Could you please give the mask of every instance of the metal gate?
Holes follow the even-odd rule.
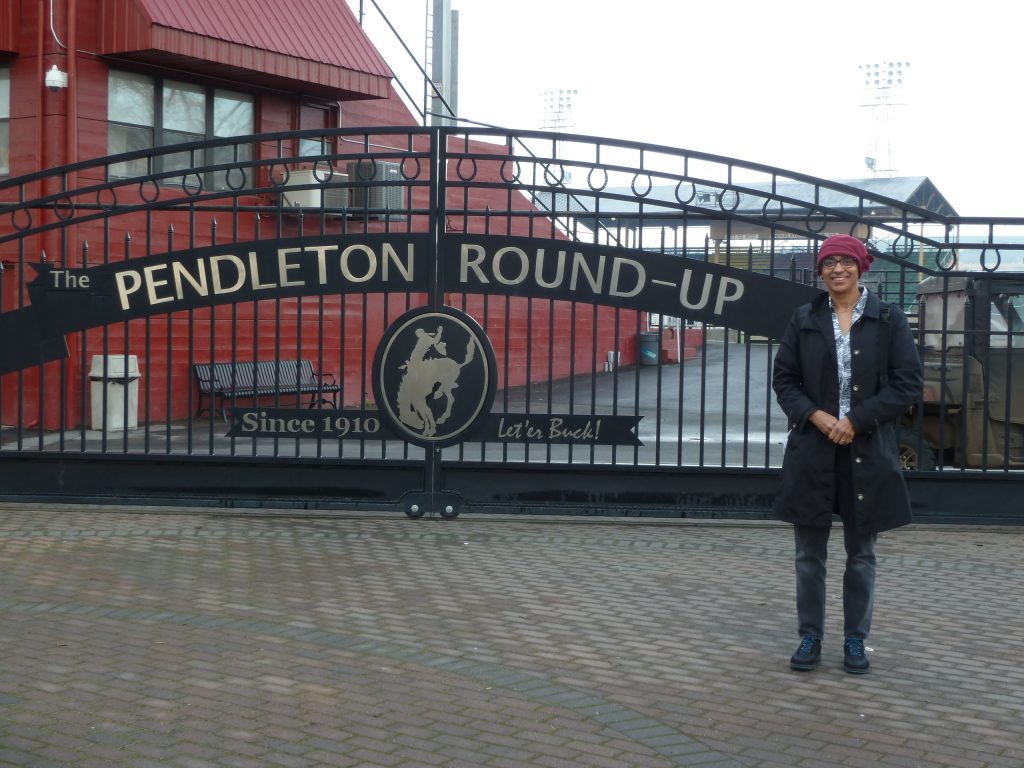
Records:
[[[926,367],[946,377],[907,417],[903,432],[912,496],[921,520],[1014,520],[1020,484],[1022,399],[1013,399],[1021,318],[1014,269],[1024,244],[1024,219],[959,219],[927,180],[885,180],[855,187],[700,152],[565,134],[436,128],[376,128],[282,133],[185,144],[109,157],[0,182],[0,492],[7,498],[403,511],[412,517],[473,511],[671,516],[766,516],[775,490],[787,428],[769,387],[774,344],[792,309],[818,291],[813,265],[818,241],[836,231],[866,237],[879,256],[865,283],[915,319]]]

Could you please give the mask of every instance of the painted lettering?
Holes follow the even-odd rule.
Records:
[[[463,285],[468,283],[468,270],[472,269],[475,277],[478,282],[482,284],[488,284],[489,282],[480,266],[486,257],[486,253],[484,247],[479,245],[464,243],[461,248],[460,259],[460,281]],[[471,255],[476,257],[469,261]]]
[[[403,264],[397,251],[394,246],[389,243],[383,243],[382,271],[382,276],[385,282],[390,280],[390,265],[394,265],[402,276],[406,282],[412,282],[414,271],[414,246],[411,242],[407,246],[406,260]]]
[[[155,264],[152,258],[145,267],[113,269],[113,284],[121,311],[140,309],[139,304],[163,307],[173,301],[186,302],[192,299],[246,292],[250,294],[300,288],[314,282],[312,275],[315,267],[316,284],[344,291],[344,284],[362,284],[372,281],[411,283],[415,281],[415,243],[351,243],[346,246],[339,244],[291,245],[275,248],[270,244],[242,253],[220,253],[195,259],[178,258]],[[89,275],[74,274],[67,270],[53,270],[46,285],[59,289],[90,287]]]
[[[499,419],[498,432],[498,438],[500,439],[504,438],[517,439],[521,438],[522,422],[515,422],[506,426],[505,419],[506,418],[502,417]]]
[[[241,420],[241,428],[243,432],[254,432],[258,430],[259,426],[259,419],[257,414],[251,411],[247,411],[243,413]]]
[[[307,246],[304,250],[307,252],[312,252],[316,254],[318,274],[318,280],[321,285],[327,284],[327,256],[328,252],[337,250],[338,246],[334,245],[322,245],[320,246]]]
[[[248,255],[249,269],[252,290],[267,290],[278,287],[275,283],[262,283],[260,279],[258,257],[256,251],[250,251]]]
[[[365,282],[376,275],[378,264],[377,256],[369,246],[361,244],[355,244],[344,249],[341,254],[340,259],[341,271],[346,280],[355,283]],[[360,254],[365,255],[367,262],[367,267],[365,273],[361,275],[357,275],[352,272],[351,266],[351,262],[353,254]]]
[[[564,426],[564,419],[557,417],[551,417],[549,423],[548,440],[567,441],[584,441],[596,439],[597,432],[592,421],[588,420],[581,426],[573,429]]]
[[[115,282],[117,286],[117,292],[122,310],[128,310],[130,306],[129,296],[134,293],[140,290],[142,286],[142,279],[140,273],[134,270],[117,271],[114,276]]]
[[[727,277],[723,277],[719,288],[714,313],[720,315],[725,303],[737,301],[743,296],[745,288],[742,282],[734,278]]]
[[[288,272],[301,267],[301,264],[289,260],[290,254],[300,253],[303,249],[295,248],[288,248],[286,249],[278,249],[278,271],[279,283],[281,287],[291,287],[303,285],[305,281],[301,280],[288,280]]]
[[[90,276],[86,274],[75,275],[71,270],[59,269],[55,269],[51,272],[52,288],[77,290],[78,289],[88,289],[90,286]]]
[[[690,285],[693,274],[693,270],[687,269],[684,271],[680,289],[680,302],[683,307],[692,310],[699,310],[704,309],[707,305],[710,297],[713,278],[713,274],[705,274],[703,287],[701,297],[698,301],[694,302],[690,300]]]
[[[495,279],[499,282],[508,285],[518,285],[524,282],[529,272],[529,260],[527,254],[522,249],[512,246],[499,249],[495,254],[493,260],[493,271]],[[519,272],[513,277],[508,277],[502,273],[502,260],[508,254],[512,254],[514,258],[518,260],[519,264]]]
[[[211,280],[214,294],[221,294],[234,292],[242,288],[246,278],[246,271],[245,264],[239,257],[229,254],[225,254],[211,257],[210,262]],[[229,265],[235,268],[235,282],[228,287],[224,281],[224,272],[221,265]]]
[[[646,272],[643,266],[637,261],[622,257],[615,257],[613,261],[608,295],[628,298],[639,294],[646,285]],[[631,267],[635,273],[635,281],[633,287],[627,290],[620,290],[620,278],[623,267]]]
[[[589,284],[590,288],[595,294],[600,293],[603,280],[603,276],[605,263],[605,258],[603,254],[598,255],[597,273],[592,272],[583,254],[575,251],[573,260],[572,273],[570,283],[570,290],[577,291],[579,274],[582,271]]]
[[[169,285],[169,281],[164,279],[155,279],[154,273],[167,271],[168,265],[155,265],[143,268],[143,273],[146,285],[148,302],[152,305],[173,301],[175,296],[169,295],[162,297],[157,297],[157,289],[163,286]]]
[[[691,279],[694,273],[690,270],[685,270],[681,284],[680,293],[680,302],[684,308],[695,310],[702,310],[708,306],[713,290],[716,276],[710,273],[703,275],[703,284],[700,290],[700,298],[694,301],[691,292]],[[734,277],[718,277],[719,282],[715,294],[715,303],[713,309],[714,315],[721,315],[726,303],[738,301],[744,296],[745,287],[742,282]]]
[[[205,262],[200,262],[196,265],[198,274],[198,278],[192,275],[183,263],[177,261],[172,263],[172,273],[175,285],[175,297],[180,300],[184,297],[182,278],[189,282],[197,295],[204,296],[208,296],[207,279],[207,275],[205,267]]]
[[[270,414],[266,411],[243,411],[239,421],[242,433],[279,434],[289,434],[293,435],[314,433],[317,428],[316,420],[312,417],[300,417],[278,416]]]
[[[564,273],[566,254],[564,250],[558,251],[555,274],[553,280],[547,282],[544,278],[544,266],[546,251],[542,248],[537,248],[536,263],[534,278],[537,285],[542,288],[557,288],[562,284],[564,277]]]

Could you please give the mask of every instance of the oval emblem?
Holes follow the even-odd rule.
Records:
[[[490,410],[496,387],[496,362],[492,346],[480,326],[470,316],[449,307],[439,311],[423,308],[406,313],[387,329],[375,356],[373,372],[373,387],[382,417],[396,434],[415,444],[426,446],[444,446],[465,440]]]

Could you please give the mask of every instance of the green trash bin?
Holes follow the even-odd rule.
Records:
[[[640,365],[658,365],[660,354],[659,335],[657,332],[640,332],[638,340],[638,356]]]

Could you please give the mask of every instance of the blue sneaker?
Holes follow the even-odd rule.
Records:
[[[790,660],[790,667],[795,670],[802,671],[809,671],[814,670],[817,666],[820,658],[821,650],[821,638],[811,634],[802,636],[800,645]]]
[[[853,674],[864,674],[868,673],[870,665],[869,659],[866,652],[863,638],[853,637],[846,637],[844,643],[844,667],[846,672]]]

